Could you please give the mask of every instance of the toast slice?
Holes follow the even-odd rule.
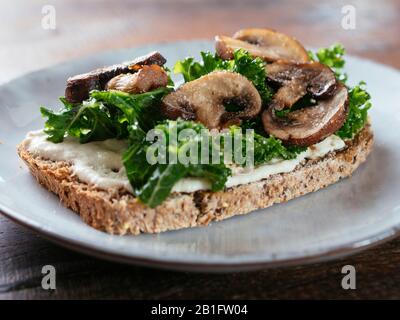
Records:
[[[52,161],[34,156],[25,149],[23,143],[18,146],[18,154],[27,164],[32,174],[44,187],[58,195],[63,205],[78,213],[85,222],[94,228],[114,234],[124,234],[157,233],[169,230],[208,225],[211,221],[219,221],[236,215],[245,214],[258,209],[268,207],[276,203],[284,202],[327,186],[351,175],[361,163],[365,161],[373,146],[373,134],[369,124],[352,140],[346,142],[346,148],[336,152],[332,152],[317,160],[308,160],[297,166],[292,172],[272,175],[266,179],[251,183],[230,188],[220,192],[198,191],[191,193],[174,193],[160,205],[153,209],[143,204],[129,192],[119,189],[102,190],[86,183],[79,181],[77,177],[72,175],[71,167],[69,163],[61,161]]]

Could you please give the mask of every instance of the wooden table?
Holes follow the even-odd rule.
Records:
[[[176,0],[108,1],[104,0],[32,1],[14,0],[0,3],[0,82],[4,82],[29,71],[90,54],[103,50],[134,46],[157,41],[171,41],[180,39],[211,38],[216,34],[231,34],[242,27],[255,26],[268,26],[293,35],[309,46],[326,46],[336,41],[343,42],[349,53],[368,58],[400,68],[400,1],[393,0],[379,1],[281,1],[268,1],[254,0],[246,1]],[[400,298],[400,240],[395,240],[352,257],[328,263],[253,272],[221,275],[178,273],[114,264],[78,254],[54,245],[6,219],[0,215],[0,298],[14,299],[19,298],[133,298],[137,299],[198,298]],[[46,264],[53,264],[57,270],[57,291],[50,292],[41,289],[41,267]],[[357,272],[357,290],[346,290],[341,289],[341,267],[347,264],[355,265]],[[44,30],[41,25],[42,7],[47,4],[54,4],[56,11],[56,30]],[[342,7],[352,3],[356,8],[356,30],[345,30],[341,27]]]

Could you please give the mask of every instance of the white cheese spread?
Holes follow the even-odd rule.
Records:
[[[103,141],[81,144],[77,141],[68,137],[61,143],[56,144],[47,140],[47,135],[41,130],[28,133],[26,138],[23,143],[28,151],[33,154],[54,161],[65,161],[71,164],[73,174],[77,176],[81,181],[92,184],[101,189],[116,188],[123,188],[131,192],[133,191],[126,175],[124,167],[121,160],[121,155],[127,147],[126,141],[111,139]],[[301,163],[306,159],[317,159],[333,151],[343,149],[345,145],[344,141],[336,135],[331,135],[319,143],[308,148],[294,159],[288,160],[275,159],[268,163],[253,168],[239,167],[232,167],[232,176],[227,179],[226,187],[231,187],[261,180],[278,173],[284,173],[292,171]],[[173,188],[173,192],[191,192],[210,189],[210,183],[205,179],[188,177],[180,180]]]

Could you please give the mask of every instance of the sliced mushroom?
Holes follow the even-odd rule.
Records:
[[[186,120],[196,120],[203,123],[208,129],[221,128],[234,123],[240,123],[240,119],[247,119],[256,116],[261,110],[261,98],[257,90],[251,82],[245,77],[237,73],[222,71],[217,71],[206,75],[196,80],[187,83],[183,85],[176,91],[165,96],[163,100],[163,112],[168,118],[173,119],[182,118]],[[242,111],[234,112],[227,111],[225,105],[228,103],[233,103],[238,106],[242,107]]]
[[[309,146],[318,142],[337,131],[343,124],[347,116],[348,94],[347,88],[342,84],[338,84],[333,96],[328,99],[320,100],[316,105],[303,108],[289,113],[282,118],[275,114],[276,110],[272,107],[263,112],[262,119],[264,128],[267,133],[289,144],[301,146]]]
[[[148,66],[143,66],[136,73],[130,74],[121,74],[113,78],[107,83],[106,88],[108,90],[114,90],[123,91],[129,93],[142,93],[150,91],[158,88],[167,86],[168,81],[168,77],[164,69],[157,65],[152,65]]]
[[[133,73],[145,65],[157,65],[161,66],[165,64],[166,60],[159,52],[152,52],[144,56],[139,57],[133,60],[119,64],[97,69],[87,73],[78,75],[71,77],[67,80],[67,86],[65,90],[65,97],[68,102],[73,103],[77,103],[81,102],[89,97],[89,92],[92,90],[103,90],[107,82],[111,79],[121,74]]]
[[[220,36],[216,36],[216,53],[222,58],[227,60],[233,58],[234,51],[238,49],[243,49],[249,52],[252,56],[261,58],[266,61],[270,62],[280,60],[299,62],[305,62],[309,61],[308,53],[302,45],[294,38],[270,29],[262,29],[252,28],[238,31],[233,37]]]
[[[267,80],[280,85],[281,86],[274,96],[273,103],[273,109],[280,110],[290,107],[307,93],[311,94],[312,97],[319,98],[329,96],[334,90],[336,83],[336,79],[332,70],[328,67],[318,62],[300,63],[294,63],[283,61],[278,61],[274,63],[266,65],[265,69],[266,69]]]

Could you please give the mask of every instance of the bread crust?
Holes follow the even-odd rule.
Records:
[[[58,195],[63,205],[78,213],[87,224],[97,229],[113,234],[126,234],[155,233],[183,228],[208,225],[211,221],[219,221],[237,215],[245,214],[261,208],[265,208],[277,203],[284,202],[327,186],[349,176],[365,161],[373,146],[373,134],[371,128],[368,124],[353,140],[346,142],[346,149],[336,152],[332,152],[320,159],[314,160],[308,160],[297,166],[295,170],[288,173],[275,174],[263,180],[243,185],[236,186],[219,192],[201,191],[190,193],[174,193],[160,205],[155,208],[149,208],[127,191],[114,189],[103,190],[79,181],[77,177],[72,175],[70,163],[46,160],[33,155],[26,150],[22,142],[18,147],[18,153],[28,166],[32,174],[40,184],[50,191]]]

